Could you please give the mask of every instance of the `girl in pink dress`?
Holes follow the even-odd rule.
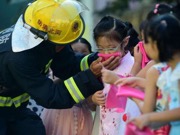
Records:
[[[101,19],[101,20],[96,26],[94,30],[94,38],[97,44],[98,49],[99,53],[99,56],[102,57],[102,61],[107,59],[111,57],[120,57],[120,65],[113,71],[121,76],[125,76],[129,74],[133,65],[135,59],[131,56],[130,52],[125,50],[125,48],[128,43],[130,36],[128,36],[128,28],[126,24],[120,20],[110,16],[106,16]],[[124,135],[125,129],[125,125],[128,118],[128,117],[132,118],[137,116],[141,113],[140,112],[136,104],[131,99],[127,98],[125,99],[123,103],[122,103],[125,107],[123,111],[118,111],[119,109],[118,107],[108,108],[107,107],[103,101],[104,99],[103,95],[104,93],[105,97],[108,97],[108,95],[111,90],[111,88],[109,84],[104,84],[103,94],[102,95],[102,93],[97,94],[98,92],[95,93],[92,97],[92,101],[97,104],[100,105],[100,118],[99,129],[99,133],[96,133],[96,135]]]

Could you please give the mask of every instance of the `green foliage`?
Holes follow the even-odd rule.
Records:
[[[111,3],[108,3],[107,7],[106,8],[102,10],[97,12],[97,14],[104,16],[104,15],[109,14],[122,15],[123,11],[127,9],[128,7],[128,0],[117,0]]]
[[[107,5],[107,7],[100,11],[96,11],[97,14],[101,16],[108,15],[106,14],[111,14],[115,15],[120,16],[122,15],[124,11],[128,10],[129,6],[128,8],[128,3],[132,0],[116,0],[112,2],[109,2]],[[170,3],[174,2],[175,0],[147,0],[150,1],[147,3],[159,3],[163,2]],[[141,0],[137,0],[141,3],[142,3],[145,1]],[[176,0],[177,1],[180,1],[180,0]]]
[[[170,3],[174,2],[176,0],[154,0],[154,2],[159,3],[163,2]]]

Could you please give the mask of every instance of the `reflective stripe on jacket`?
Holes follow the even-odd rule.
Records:
[[[87,69],[89,69],[88,58],[90,54],[86,56],[81,60],[80,67],[81,71],[83,71]]]
[[[8,97],[6,97],[0,96],[0,107],[11,107],[12,105],[13,103],[16,108],[18,107],[23,103],[29,100],[30,98],[30,96],[26,93],[23,94],[18,96],[14,98]]]
[[[78,103],[83,100],[85,99],[78,87],[75,82],[73,78],[73,77],[70,78],[64,81],[64,83],[70,94],[76,103]]]

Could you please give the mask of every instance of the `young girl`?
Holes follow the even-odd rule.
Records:
[[[129,39],[128,32],[127,34],[128,29],[127,25],[123,22],[117,19],[110,16],[106,16],[101,19],[101,20],[96,26],[94,29],[94,38],[97,44],[99,55],[102,59],[103,60],[113,56],[116,57],[121,57],[120,64],[114,71],[115,72],[123,76],[127,75],[130,71],[134,62],[134,60],[129,51],[125,51],[125,48],[128,43]],[[98,103],[104,99],[102,93],[100,93],[99,96],[92,95],[92,99],[95,103],[100,105],[100,122],[99,135],[106,135],[104,134],[113,135],[122,135],[124,134],[126,119],[127,115],[131,117],[134,117],[139,115],[140,113],[138,108],[134,102],[128,98],[126,103],[123,104],[127,107],[126,108],[124,112],[119,112],[118,113],[117,108],[109,109],[104,106],[104,102],[100,103],[101,104]],[[103,91],[106,97],[107,97],[108,94],[110,90],[110,85],[108,84],[104,84],[104,88]]]
[[[166,123],[170,122],[171,124],[171,128],[170,135],[177,135],[180,133],[179,128],[180,130],[180,73],[180,47],[179,45],[180,41],[179,37],[180,33],[180,24],[179,22],[174,16],[165,14],[165,15],[158,16],[148,23],[147,28],[146,26],[144,34],[145,36],[145,48],[151,50],[149,54],[150,58],[158,62],[167,62],[167,63],[169,67],[166,71],[163,72],[158,79],[157,85],[162,91],[162,93],[167,93],[168,95],[168,100],[169,110],[162,112],[156,113],[158,112],[150,113],[146,114],[134,119],[133,120],[133,121],[138,127],[142,129],[144,126],[148,126],[163,122],[167,122]]]
[[[166,3],[159,3],[161,4],[156,4],[154,8],[149,12],[146,18],[147,19],[143,21],[140,26],[140,34],[142,38],[143,41],[143,34],[144,28],[147,22],[153,18],[154,17],[158,15],[165,14],[165,13],[169,13],[171,14],[175,12],[172,6]],[[131,75],[135,76],[142,68],[141,67],[141,63],[142,65],[142,66],[147,64],[147,63],[150,59],[144,54],[148,52],[145,52],[143,46],[144,46],[142,41],[141,43],[134,48],[134,52],[135,62],[131,71]],[[148,68],[155,64],[156,63],[151,60],[145,68],[141,73],[136,76],[139,76],[145,78],[146,71],[148,71],[145,69],[150,69]],[[139,57],[141,59],[136,59]]]

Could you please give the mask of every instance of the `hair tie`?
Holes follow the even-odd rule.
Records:
[[[113,28],[111,29],[115,30],[116,28],[116,19],[114,17],[113,22]]]
[[[157,14],[158,10],[156,9],[154,9],[154,14]]]
[[[155,7],[157,10],[160,4],[156,4]]]
[[[155,5],[154,14],[157,14],[158,12],[158,8],[160,4],[157,4]]]

